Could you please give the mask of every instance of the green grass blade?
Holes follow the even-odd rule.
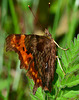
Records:
[[[5,23],[5,21],[7,17],[8,4],[8,0],[2,0],[2,4],[1,11],[1,24],[2,28]]]
[[[9,5],[11,13],[14,26],[15,33],[18,34],[20,33],[20,30],[18,21],[17,17],[14,6],[13,1],[14,0],[9,0]]]
[[[2,73],[3,65],[3,57],[4,49],[5,37],[5,33],[2,31],[0,31],[0,42],[1,40],[0,45],[0,75]]]

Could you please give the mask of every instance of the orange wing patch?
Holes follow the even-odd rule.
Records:
[[[6,50],[8,51],[9,50],[17,52],[19,54],[19,58],[21,62],[21,65],[24,66],[25,69],[28,69],[29,65],[30,60],[31,60],[33,59],[33,57],[31,53],[29,54],[27,54],[27,50],[25,46],[25,42],[24,44],[26,35],[11,35],[7,37],[6,42],[6,47],[7,45]],[[29,57],[30,59],[29,61]],[[21,68],[23,68],[22,66]]]
[[[25,46],[25,37],[26,39],[27,35],[22,35],[18,34],[16,35],[9,35],[6,39],[6,51],[14,51],[18,53],[19,57],[19,58],[21,62],[20,68],[26,68],[24,69],[28,70],[27,75],[29,76],[34,80],[35,84],[37,87],[42,86],[42,82],[38,75],[38,73],[35,69],[34,64],[33,57],[31,53],[27,54],[27,50]],[[36,91],[35,89],[34,94]]]

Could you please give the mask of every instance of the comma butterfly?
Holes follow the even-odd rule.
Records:
[[[21,62],[20,66],[21,70],[23,67],[26,71],[27,69],[27,73],[26,75],[32,78],[34,81],[33,94],[35,94],[37,90],[37,88],[41,86],[44,91],[49,90],[47,91],[51,92],[52,81],[54,80],[55,62],[56,58],[58,59],[58,57],[56,55],[56,45],[60,48],[64,50],[68,50],[62,48],[56,43],[47,29],[45,29],[45,36],[34,35],[30,34],[32,35],[24,35],[26,34],[22,35],[20,34],[14,35],[16,34],[9,35],[6,39],[6,51],[16,51],[14,52],[18,53],[20,61]],[[64,72],[62,68],[60,69],[62,69],[63,73]],[[62,66],[60,65],[60,67]],[[60,64],[60,61],[59,63]]]
[[[27,71],[27,76],[29,76],[33,79],[35,84],[33,90],[33,94],[35,94],[38,87],[40,86],[43,88],[41,89],[47,90],[51,92],[51,88],[52,82],[54,78],[55,63],[56,57],[56,46],[51,35],[48,31],[46,28],[45,32],[46,36],[30,35],[23,35],[19,34],[15,35],[16,34],[9,35],[6,39],[6,51],[16,51],[14,52],[18,53],[20,61],[21,61],[20,68],[23,68],[29,71]]]

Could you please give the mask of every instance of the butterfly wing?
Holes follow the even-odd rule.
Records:
[[[41,86],[44,90],[48,90],[51,91],[51,85],[54,77],[55,61],[55,53],[56,55],[55,50],[56,52],[55,47],[55,45],[53,41],[53,39],[51,39],[45,36],[29,35],[22,35],[18,34],[20,35],[9,35],[6,39],[6,50],[15,51],[17,54],[18,52],[19,58],[21,62],[20,68],[24,68],[28,70],[27,73],[27,75],[31,77],[34,80],[35,84],[33,90],[33,94],[35,94],[38,87]]]
[[[21,62],[20,67],[21,68],[23,68],[28,69],[30,60],[34,59],[32,58],[34,57],[30,54],[32,53],[27,54],[27,50],[25,46],[25,38],[27,38],[27,35],[23,35],[19,34],[16,35],[14,34],[10,35],[6,38],[6,51],[14,51],[19,54],[19,58]]]
[[[32,46],[34,42],[34,40],[32,44],[31,42],[31,37],[33,36],[29,35],[24,35],[16,34],[18,35],[11,34],[13,35],[9,35],[6,39],[6,51],[16,51],[14,52],[18,53],[20,61],[21,61],[20,68],[25,68],[27,71],[28,69],[27,74],[27,75],[31,77],[33,79],[35,83],[38,83],[34,86],[35,88],[33,93],[34,95],[36,91],[39,86],[42,86],[42,83],[40,82],[42,82],[40,78],[38,76],[38,72],[35,68],[34,63],[33,52],[35,51],[31,49],[34,49],[32,47],[34,46]],[[28,41],[25,41],[26,40]]]
[[[44,90],[48,90],[51,91],[51,88],[52,82],[54,78],[55,63],[56,51],[56,47],[53,41],[53,39],[51,39],[45,36],[32,35],[28,38],[30,39],[25,39],[25,45],[28,50],[29,51],[30,51],[33,56],[34,66],[35,70],[39,73],[37,74],[39,78],[40,80],[41,78],[41,84],[43,85],[41,85]],[[36,86],[40,86],[37,84],[40,83],[35,81],[35,85],[33,91],[36,92]],[[30,40],[30,45],[26,45],[28,44],[28,40]],[[29,74],[29,71],[28,72]]]

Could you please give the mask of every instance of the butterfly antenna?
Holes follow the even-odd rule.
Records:
[[[60,67],[64,74],[65,76],[66,74],[64,71],[62,67],[58,56],[56,56],[57,59]]]
[[[53,40],[56,45],[61,49],[65,51],[69,49],[70,48],[65,49],[61,47],[57,44],[55,40]]]
[[[30,6],[29,4],[28,6],[33,15],[35,19],[37,19]]]
[[[48,13],[47,18],[48,16],[48,21],[51,21],[50,20],[50,2],[48,2]],[[48,22],[48,23],[49,23],[50,22]]]
[[[29,4],[28,7],[32,13],[35,19],[37,20],[36,16],[35,15],[30,6]],[[38,19],[38,22],[41,28],[43,28],[39,21]]]
[[[48,4],[50,9],[50,2]]]

